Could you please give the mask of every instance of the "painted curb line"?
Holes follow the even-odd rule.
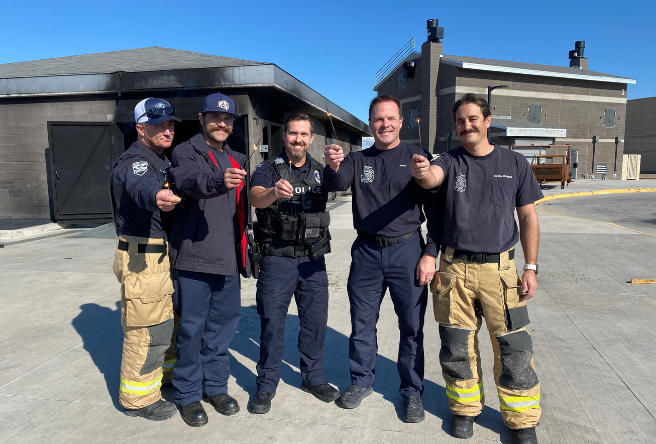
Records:
[[[558,199],[564,198],[597,195],[620,194],[632,193],[647,192],[656,192],[656,188],[634,188],[632,189],[618,189],[602,190],[583,192],[565,193],[561,194],[551,195],[535,201],[535,206],[543,202]]]

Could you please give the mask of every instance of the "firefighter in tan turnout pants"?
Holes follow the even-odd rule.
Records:
[[[150,98],[142,101],[135,107],[135,117],[138,139],[114,164],[110,186],[118,238],[113,270],[121,285],[121,315],[124,337],[120,377],[120,393],[119,400],[128,416],[140,416],[150,420],[164,420],[176,413],[175,404],[162,400],[160,391],[166,354],[171,361],[174,351],[171,341],[174,326],[172,296],[174,291],[167,248],[165,229],[165,212],[171,211],[181,199],[163,187],[170,164],[162,152],[172,144],[174,132],[174,109],[165,100]]]
[[[440,358],[450,409],[454,416],[450,433],[457,438],[470,438],[473,434],[473,422],[482,411],[484,400],[480,358],[477,335],[484,315],[494,351],[494,377],[504,422],[513,432],[513,443],[537,443],[535,428],[540,418],[540,386],[532,357],[533,351],[531,338],[525,327],[529,322],[525,300],[534,296],[537,284],[537,256],[539,240],[539,227],[534,202],[543,196],[525,157],[518,153],[488,143],[487,133],[491,120],[489,107],[484,98],[467,93],[452,108],[458,136],[463,146],[443,154],[429,163],[424,157],[414,156],[411,169],[419,184],[428,189],[440,185],[440,206],[432,209],[436,214],[433,239],[442,239],[440,267],[431,284],[434,300],[435,317],[438,322],[441,341]],[[521,281],[516,273],[514,245],[520,240],[526,261]],[[519,230],[514,218],[515,208],[518,216]]]

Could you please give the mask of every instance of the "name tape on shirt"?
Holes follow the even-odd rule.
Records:
[[[148,166],[148,162],[144,161],[137,161],[139,162],[134,162],[132,166],[133,168],[133,172],[135,175],[142,176],[147,170]]]

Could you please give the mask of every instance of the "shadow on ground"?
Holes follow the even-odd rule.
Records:
[[[117,302],[117,310],[93,304],[80,305],[81,313],[71,322],[84,341],[84,347],[103,376],[113,403],[118,410],[123,410],[118,401],[121,355],[123,335],[120,326],[120,302]],[[326,341],[325,377],[328,382],[337,386],[342,393],[350,386],[348,351],[348,336],[328,327]],[[259,360],[260,346],[259,348],[260,321],[254,305],[243,307],[240,322],[231,345],[230,350],[246,357],[255,363]],[[400,382],[396,362],[378,354],[376,368],[377,380],[373,387],[374,391],[382,395],[385,400],[394,404],[399,420],[403,417],[403,401],[398,391]],[[300,328],[298,316],[289,314],[285,330],[286,343],[285,352],[281,370],[281,379],[286,384],[299,390],[301,385],[301,375],[296,369],[300,359],[294,340],[298,335]],[[426,379],[424,385],[423,403],[426,411],[442,420],[444,430],[448,435],[451,418],[444,386]],[[231,356],[231,373],[238,385],[248,393],[250,400],[256,392],[255,366],[248,368]],[[476,422],[479,425],[503,436],[508,435],[499,412],[486,406]],[[173,401],[173,387],[164,387],[162,392],[165,399]]]

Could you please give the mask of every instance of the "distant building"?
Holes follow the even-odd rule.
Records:
[[[627,115],[625,145],[625,154],[641,154],[641,174],[656,174],[656,97],[630,100],[627,103]]]
[[[228,141],[232,148],[250,155],[257,144],[259,149],[252,157],[251,168],[282,149],[282,123],[286,114],[295,110],[304,111],[314,120],[316,136],[310,150],[311,155],[322,162],[324,146],[334,140],[348,150],[361,150],[361,137],[370,135],[367,125],[275,65],[158,47],[75,56],[0,65],[0,218],[49,218],[62,222],[111,221],[111,208],[107,186],[111,167],[116,158],[136,139],[133,110],[138,101],[148,97],[164,98],[176,107],[176,115],[184,121],[177,124],[174,145],[187,140],[199,131],[198,113],[202,97],[219,90],[233,99],[242,118],[236,121],[234,133]],[[332,115],[336,134],[328,120],[327,111]]]
[[[584,42],[576,42],[576,49],[570,52],[570,67],[531,64],[443,54],[443,28],[437,27],[437,20],[428,20],[428,40],[422,44],[421,52],[414,52],[414,38],[382,68],[377,75],[375,90],[379,95],[388,94],[398,97],[402,101],[404,122],[401,138],[417,144],[434,153],[440,153],[459,146],[451,111],[453,105],[464,93],[475,93],[488,98],[488,87],[498,87],[491,92],[491,104],[492,118],[491,141],[505,147],[512,145],[536,145],[569,144],[578,151],[578,174],[597,174],[607,170],[609,179],[615,172],[620,179],[622,168],[623,142],[616,143],[616,137],[624,137],[628,84],[636,84],[635,80],[588,70],[588,59],[584,57]],[[539,152],[533,148],[517,148],[529,158]],[[547,154],[564,154],[564,148],[552,147]]]

